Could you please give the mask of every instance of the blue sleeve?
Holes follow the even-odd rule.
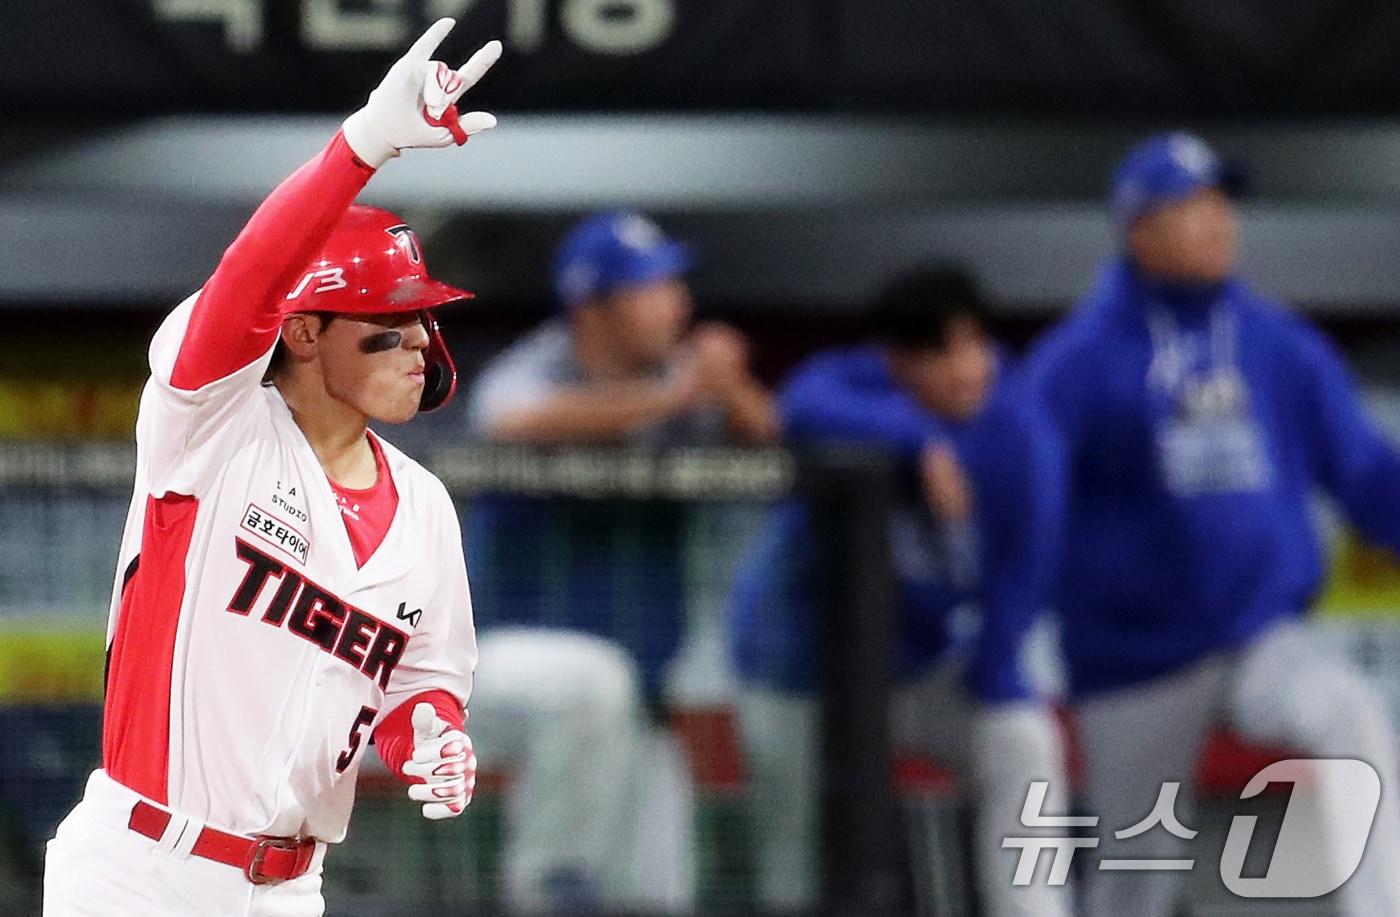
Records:
[[[983,459],[971,471],[979,526],[981,569],[981,629],[968,672],[971,691],[982,702],[1025,700],[1034,695],[1020,666],[1025,638],[1048,603],[1058,566],[1060,542],[1066,502],[1066,473],[1062,450],[1046,416],[1038,406],[1022,404],[1007,412],[1007,422],[996,425],[996,439],[982,444]]]
[[[1095,394],[1090,370],[1096,364],[1085,356],[1082,340],[1084,332],[1080,321],[1070,318],[1053,328],[1036,346],[1025,364],[1024,375],[1026,386],[1039,401],[1043,414],[1058,437],[1068,461],[1079,439],[1085,407]]]
[[[784,692],[811,693],[817,688],[818,649],[816,635],[820,620],[821,575],[807,507],[801,501],[790,499],[778,504],[746,547],[736,567],[730,593],[730,611],[727,617],[732,661],[741,680]]]
[[[1356,383],[1334,347],[1316,330],[1299,322],[1295,327],[1299,354],[1312,384],[1299,387],[1304,396],[1295,408],[1301,411],[1309,433],[1309,450],[1318,481],[1339,503],[1350,521],[1369,539],[1400,555],[1400,455],[1363,407]]]
[[[868,367],[836,354],[814,359],[796,373],[779,394],[778,409],[785,440],[789,442],[852,440],[882,444],[905,456],[917,456],[928,442],[939,438],[937,424],[907,394],[873,377]]]

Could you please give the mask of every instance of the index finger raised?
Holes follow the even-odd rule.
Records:
[[[416,40],[405,55],[405,58],[423,61],[429,60],[434,52],[455,25],[455,19],[444,17],[433,24]]]

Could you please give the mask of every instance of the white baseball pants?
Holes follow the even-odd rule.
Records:
[[[693,906],[695,890],[694,788],[689,770],[672,736],[644,725],[636,668],[624,650],[607,640],[572,631],[541,628],[511,628],[484,632],[479,639],[479,663],[468,728],[485,769],[505,768],[512,777],[506,802],[507,824],[503,869],[507,905],[523,913],[539,913],[562,905],[570,884],[596,903],[615,908],[687,913]]]
[[[183,830],[188,820],[175,815],[160,842],[151,840],[127,828],[133,806],[142,797],[97,771],[90,775],[83,798],[59,826],[55,837],[48,842],[45,861],[43,917],[319,917],[325,909],[321,891],[321,864],[327,846],[319,843],[309,873],[278,885],[253,885],[238,868],[188,854],[197,832]]]
[[[1047,885],[1050,856],[1045,855],[1030,886],[1017,887],[1011,883],[1020,851],[1001,847],[1004,838],[1046,833],[1024,829],[1019,820],[1031,781],[1044,780],[1051,784],[1043,814],[1064,814],[1067,794],[1063,754],[1057,726],[1045,705],[1031,702],[991,706],[979,705],[966,694],[960,669],[948,664],[918,681],[897,687],[890,712],[894,746],[930,755],[962,772],[975,795],[974,860],[984,912],[992,917],[1067,917],[1071,912],[1068,888]],[[760,903],[767,909],[786,911],[810,908],[817,900],[817,842],[819,761],[818,702],[813,698],[746,687],[738,699],[741,734],[750,775]]]

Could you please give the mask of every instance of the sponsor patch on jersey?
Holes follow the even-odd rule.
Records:
[[[307,538],[291,526],[255,504],[250,503],[243,516],[242,527],[273,547],[278,548],[302,564],[306,564],[309,545]]]

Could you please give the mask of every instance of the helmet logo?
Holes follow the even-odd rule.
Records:
[[[418,265],[422,263],[422,257],[417,238],[413,231],[406,224],[401,224],[384,230],[395,238],[395,243],[409,259],[412,264]]]
[[[333,267],[309,272],[303,276],[295,288],[286,296],[286,300],[294,300],[301,296],[314,280],[316,284],[311,293],[322,293],[345,288],[349,286],[343,277],[344,269],[339,267]]]

